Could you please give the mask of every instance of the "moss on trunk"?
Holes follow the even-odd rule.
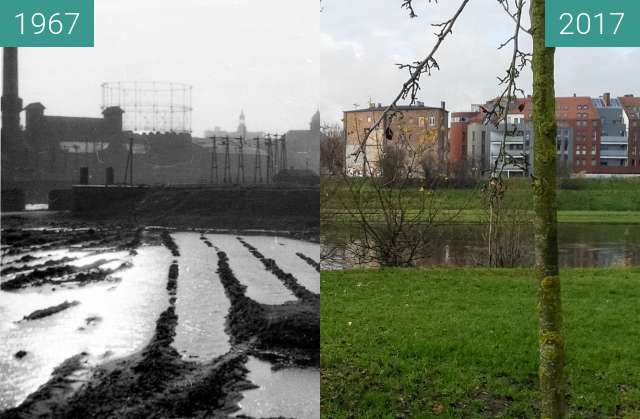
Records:
[[[564,417],[565,407],[565,388],[563,372],[564,360],[564,342],[562,336],[561,294],[558,261],[556,178],[556,132],[554,63],[555,49],[545,47],[545,0],[532,0],[531,13],[533,36],[533,120],[535,140],[534,151],[535,159],[534,163],[535,173],[533,179],[535,222],[536,273],[538,281],[539,357],[540,401],[541,418],[555,419]]]

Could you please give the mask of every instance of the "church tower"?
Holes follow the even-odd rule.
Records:
[[[313,132],[319,132],[321,128],[321,121],[320,112],[318,109],[315,114],[313,116],[310,123],[310,130]]]
[[[241,110],[241,113],[239,119],[239,123],[238,127],[237,132],[241,137],[246,138],[247,132],[247,130],[245,120],[245,116],[243,110]]]

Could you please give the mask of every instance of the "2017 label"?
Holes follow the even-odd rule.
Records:
[[[573,30],[574,26],[578,34],[583,35],[587,35],[591,33],[592,29],[592,17],[587,13],[579,13],[575,19],[572,13],[565,12],[560,16],[560,20],[564,22],[566,21],[566,25],[559,34],[564,35],[573,35],[577,34]],[[625,14],[620,12],[611,12],[608,16],[617,18],[617,23],[612,32],[613,35],[617,35],[620,29],[620,27],[624,19]],[[596,24],[599,22],[599,35],[605,35],[605,26],[604,24],[605,20],[604,13],[599,13],[593,17]]]
[[[545,4],[546,20],[545,24],[546,46],[551,47],[635,47],[640,46],[640,1],[634,0],[546,0]]]

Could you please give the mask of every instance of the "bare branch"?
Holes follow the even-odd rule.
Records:
[[[532,28],[527,29],[522,26],[520,17],[518,11],[512,13],[510,5],[509,0],[498,0],[498,2],[515,23],[519,25],[520,29],[532,36]],[[516,9],[521,10],[523,9],[516,4]],[[516,1],[518,0],[513,0]]]
[[[424,74],[430,75],[432,69],[439,69],[438,64],[434,57],[437,52],[448,35],[452,34],[453,28],[457,20],[469,2],[469,0],[463,0],[452,18],[440,24],[435,24],[432,26],[442,28],[436,33],[437,41],[430,53],[421,61],[408,65],[399,65],[400,68],[405,68],[409,70],[410,76],[408,80],[404,83],[400,91],[395,98],[373,125],[361,143],[357,151],[353,153],[356,160],[361,152],[365,152],[366,143],[371,133],[380,127],[381,123],[391,116],[395,112],[398,102],[410,96],[411,100],[411,104],[415,103],[417,93],[420,89],[420,77]],[[410,9],[410,14],[415,15],[412,6],[412,0],[403,0],[403,7]]]

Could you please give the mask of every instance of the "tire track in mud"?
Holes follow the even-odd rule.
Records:
[[[301,299],[277,305],[260,304],[245,295],[247,287],[240,282],[229,265],[229,258],[223,250],[212,244],[218,256],[218,267],[217,274],[231,303],[231,307],[227,316],[227,333],[231,338],[232,346],[245,344],[249,346],[249,352],[258,357],[280,365],[319,366],[319,295],[311,293],[302,287],[297,288]]]
[[[179,273],[178,261],[174,259],[169,268],[167,283],[169,307],[159,315],[152,339],[141,351],[127,357],[110,361],[97,367],[82,366],[77,359],[85,359],[87,354],[76,355],[63,363],[64,368],[58,368],[50,380],[27,398],[20,406],[0,413],[0,418],[48,417],[226,417],[238,409],[237,402],[242,398],[241,391],[256,387],[245,379],[248,372],[245,366],[248,358],[246,344],[238,345],[226,354],[204,364],[184,360],[172,345],[178,320],[175,307]],[[91,379],[79,388],[71,388],[72,377],[85,369],[91,372]],[[178,247],[168,233],[160,235],[163,243],[176,258],[180,253]]]
[[[47,285],[64,285],[68,284],[82,286],[92,282],[101,282],[110,279],[111,275],[125,269],[130,268],[130,264],[126,262],[115,268],[107,269],[100,268],[100,265],[116,261],[116,259],[101,259],[95,262],[82,266],[75,266],[67,264],[78,259],[77,257],[63,257],[59,259],[46,259],[46,255],[38,258],[28,254],[18,259],[8,262],[3,261],[1,276],[15,274],[14,278],[2,282],[0,289],[7,291],[13,291],[28,287],[37,287]],[[53,244],[45,248],[39,247],[35,250],[23,247],[10,249],[20,253],[25,252],[49,250],[53,251],[71,246],[80,244],[79,250],[89,249],[93,246],[106,245],[112,249],[93,252],[95,254],[127,250],[133,255],[137,253],[136,249],[140,246],[142,240],[143,229],[117,231],[114,233],[101,235],[106,230],[97,230],[91,229],[75,234],[72,230],[70,238],[48,242]],[[26,263],[39,260],[43,262],[28,266]],[[93,237],[93,241],[82,241],[87,237]],[[27,239],[34,234],[26,234]],[[46,237],[41,239],[46,241]]]
[[[54,229],[37,231],[13,229],[3,231],[1,244],[10,246],[2,251],[3,258],[26,253],[25,257],[31,260],[38,258],[30,258],[27,253],[48,251],[66,248],[72,246],[80,249],[94,247],[113,247],[117,250],[135,250],[139,245],[142,239],[143,228],[133,228],[125,226],[116,226],[112,228],[92,228],[61,230]]]
[[[78,259],[75,257],[63,257],[59,259],[51,259],[44,262],[32,265],[25,264],[21,265],[14,265],[4,268],[0,272],[0,276],[4,276],[14,274],[23,273],[29,271],[40,270],[45,269],[50,267],[59,266]]]
[[[116,260],[101,259],[93,263],[79,267],[64,264],[50,266],[40,269],[36,268],[29,272],[16,275],[15,278],[2,282],[0,289],[7,291],[14,291],[30,287],[38,287],[46,285],[61,286],[68,284],[83,286],[89,283],[96,282],[111,281],[115,282],[119,280],[110,276],[114,274],[130,267],[128,262],[121,263],[119,267],[111,269],[104,269],[99,266]]]
[[[314,268],[317,272],[320,272],[320,263],[317,262],[313,259],[300,252],[296,252],[296,255],[303,260],[309,265]]]
[[[127,401],[140,393],[147,394],[163,391],[165,384],[179,374],[178,353],[171,345],[173,341],[177,319],[175,312],[175,296],[179,271],[177,262],[175,259],[169,267],[167,286],[170,306],[160,314],[156,322],[155,331],[151,340],[140,353],[129,358],[130,365],[101,370],[96,373],[97,382],[87,386],[74,395],[71,388],[63,388],[60,383],[68,383],[68,378],[82,369],[82,365],[77,360],[81,357],[87,358],[89,354],[83,353],[72,357],[65,361],[54,372],[51,379],[28,397],[21,405],[0,414],[0,418],[15,418],[36,416],[42,416],[45,409],[45,416],[62,417],[80,417],[109,416],[108,412],[114,412],[125,396]],[[52,395],[56,388],[58,393],[68,393],[67,398],[52,405],[51,401]],[[170,237],[161,236],[164,245],[171,250],[178,252],[177,247]],[[124,364],[128,361],[113,361],[119,364]]]
[[[282,270],[273,259],[267,258],[256,248],[240,237],[235,238],[256,258],[261,261],[265,268],[275,276],[299,299],[309,301],[319,299],[319,295],[312,292],[300,284],[295,276]]]

